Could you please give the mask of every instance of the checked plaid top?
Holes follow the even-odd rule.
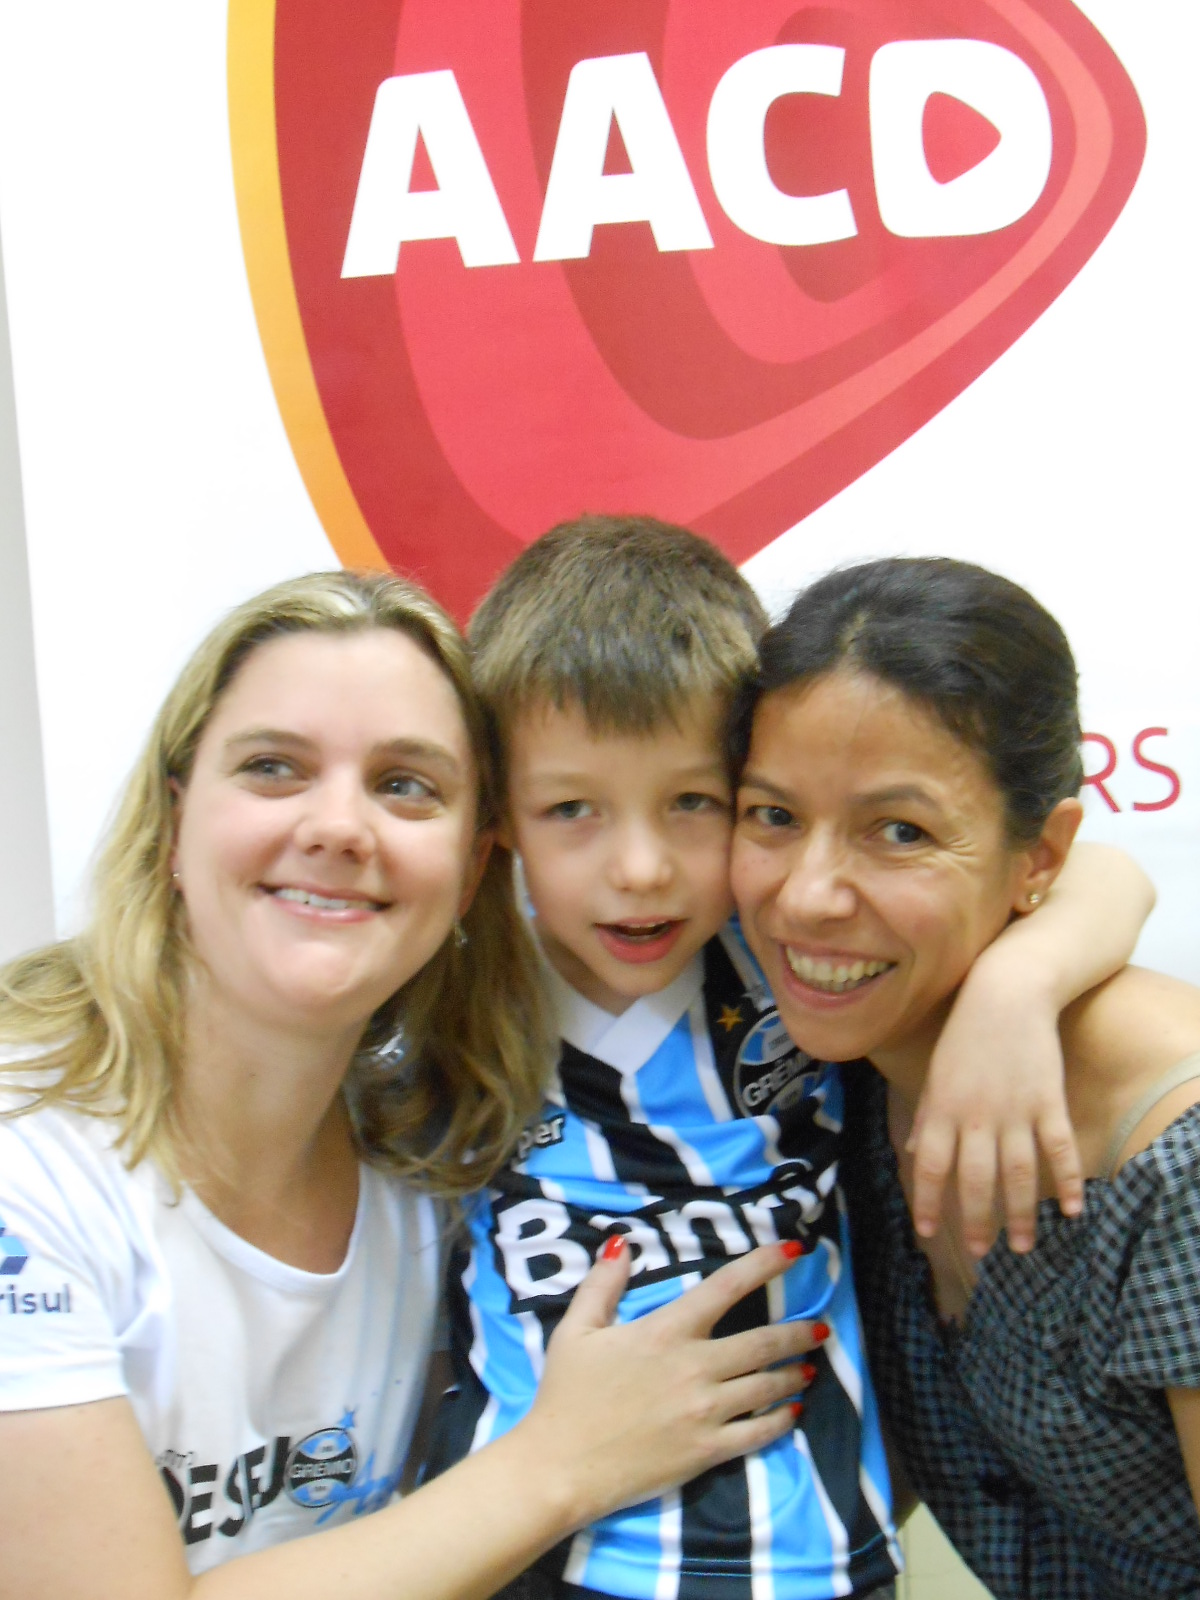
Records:
[[[1200,1386],[1200,1107],[1192,1107],[1111,1180],[1089,1180],[1084,1217],[1067,1221],[1052,1200],[1040,1206],[1037,1249],[1015,1256],[1001,1240],[986,1257],[962,1327],[942,1323],[935,1312],[929,1264],[917,1245],[886,1125],[886,1084],[865,1064],[846,1070],[848,1096],[843,1180],[851,1218],[856,1280],[879,1402],[911,1480],[965,1559],[998,1600],[1189,1600],[1200,1597],[1200,1527],[1163,1389]]]

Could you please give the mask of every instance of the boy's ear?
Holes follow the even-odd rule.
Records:
[[[1068,798],[1059,802],[1048,816],[1038,839],[1023,853],[1023,865],[1015,888],[1014,909],[1019,913],[1030,912],[1043,899],[1064,865],[1082,820],[1083,808],[1079,798]]]

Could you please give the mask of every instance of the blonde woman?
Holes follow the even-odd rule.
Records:
[[[801,1379],[770,1368],[811,1345],[808,1325],[782,1324],[715,1341],[707,1334],[730,1305],[787,1265],[787,1246],[755,1251],[664,1311],[628,1327],[609,1326],[628,1271],[627,1250],[612,1240],[552,1344],[537,1405],[518,1429],[418,1493],[397,1502],[394,1490],[418,1409],[439,1288],[437,1195],[457,1196],[486,1181],[540,1097],[545,1041],[526,935],[511,901],[509,863],[491,847],[496,798],[462,644],[450,621],[418,590],[394,577],[330,573],[285,583],[239,608],[200,647],[163,706],[98,866],[93,920],[84,935],[16,961],[0,978],[0,1529],[6,1597],[117,1600],[261,1596],[467,1600],[489,1594],[573,1529],[784,1433]]]

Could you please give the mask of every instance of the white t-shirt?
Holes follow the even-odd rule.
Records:
[[[344,1263],[331,1275],[306,1272],[269,1257],[226,1228],[187,1190],[177,1203],[152,1162],[128,1172],[112,1147],[113,1125],[65,1111],[44,1110],[0,1123],[0,1411],[55,1407],[127,1394],[174,1504],[190,1567],[196,1574],[229,1559],[377,1509],[394,1493],[416,1417],[435,1325],[439,1288],[439,1248],[434,1204],[378,1172],[363,1166],[356,1222]]]

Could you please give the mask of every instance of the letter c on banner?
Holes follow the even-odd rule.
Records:
[[[855,237],[857,228],[849,195],[845,189],[814,196],[795,196],[780,190],[772,180],[766,161],[764,135],[766,115],[771,105],[784,95],[803,93],[838,97],[841,91],[845,52],[841,47],[800,42],[760,49],[736,61],[719,81],[710,104],[707,125],[707,151],[713,190],[730,220],[746,234],[768,243],[791,246],[814,245]]]
[[[875,185],[881,218],[888,231],[900,237],[953,237],[986,234],[1011,225],[1029,212],[1042,194],[1050,173],[1053,141],[1049,108],[1038,78],[1022,59],[1001,46],[978,39],[903,40],[882,46],[872,60],[870,75],[870,122]],[[944,184],[933,177],[926,158],[923,135],[924,109],[933,94],[950,95],[985,117],[1000,132],[1000,144],[977,166]]]

